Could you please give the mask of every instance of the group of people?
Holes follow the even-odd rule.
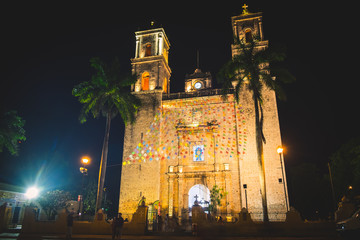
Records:
[[[175,216],[171,218],[170,219],[168,214],[166,214],[166,215],[164,218],[160,215],[158,215],[157,230],[159,232],[174,232],[175,230],[179,225],[178,220]]]

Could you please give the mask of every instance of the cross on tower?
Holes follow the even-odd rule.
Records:
[[[247,8],[248,8],[248,5],[245,4],[242,6],[243,10],[242,14],[247,15],[245,14],[249,14],[249,12]]]

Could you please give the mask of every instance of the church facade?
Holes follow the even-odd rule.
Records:
[[[168,64],[168,53],[170,45],[164,30],[159,28],[135,32],[136,45],[135,57],[131,59],[133,73],[137,74],[139,80],[132,86],[132,90],[142,101],[142,106],[139,110],[134,124],[126,126],[125,133],[119,205],[119,212],[130,219],[142,199],[146,198],[146,204],[152,212],[149,216],[158,214],[175,216],[181,219],[189,218],[190,210],[196,199],[206,211],[210,198],[210,190],[216,185],[225,194],[218,209],[218,214],[224,217],[237,217],[242,208],[246,208],[254,220],[263,220],[261,191],[255,137],[255,124],[254,105],[251,92],[244,88],[241,92],[239,104],[235,101],[233,95],[229,93],[226,100],[221,96],[220,89],[211,89],[212,78],[209,72],[204,73],[199,69],[185,76],[184,87],[185,91],[180,93],[170,93],[170,82],[171,70]],[[268,211],[270,221],[283,221],[288,208],[288,198],[285,173],[282,160],[276,149],[282,144],[281,139],[275,92],[265,89],[263,93],[264,103],[264,134],[267,141],[264,145],[264,162]],[[249,13],[244,11],[241,15],[232,17],[232,24],[234,35],[247,40],[255,35],[259,36],[258,48],[267,48],[268,42],[263,39],[261,13]],[[240,54],[238,45],[231,45],[233,55]]]

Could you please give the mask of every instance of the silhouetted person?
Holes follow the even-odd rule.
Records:
[[[112,223],[112,239],[115,239],[116,236],[116,239],[121,239],[122,227],[123,229],[124,220],[121,213],[118,213],[118,216],[114,218],[114,219]]]
[[[161,215],[158,215],[158,232],[161,232],[162,230],[163,220]]]
[[[72,234],[73,222],[74,218],[77,216],[72,210],[67,216],[67,228],[66,239],[71,239]]]

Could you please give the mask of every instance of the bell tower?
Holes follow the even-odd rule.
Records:
[[[154,28],[135,32],[136,43],[135,52],[135,57],[131,59],[132,70],[137,76],[138,80],[132,87],[132,91],[137,92],[141,92],[157,90],[162,90],[163,93],[169,93],[170,87],[170,80],[171,70],[168,64],[168,53],[170,46],[168,39],[163,28]]]
[[[234,38],[244,42],[244,43],[248,43],[253,40],[256,40],[256,49],[263,50],[268,47],[268,41],[264,40],[262,22],[262,12],[254,13],[249,12],[248,7],[245,3],[243,6],[243,11],[241,15],[232,17],[231,19],[232,23],[233,31]],[[240,49],[239,45],[235,43],[236,44],[232,44],[232,56],[238,55],[240,53]]]
[[[131,59],[132,71],[137,77],[136,83],[132,85],[132,94],[136,95],[141,101],[142,105],[137,111],[135,122],[125,126],[125,133],[123,151],[123,163],[121,181],[119,204],[119,212],[122,212],[124,217],[130,218],[135,211],[141,198],[146,197],[147,202],[155,202],[160,199],[160,161],[154,161],[150,164],[141,164],[148,153],[144,151],[144,147],[155,143],[153,142],[144,141],[149,131],[149,126],[154,126],[154,119],[158,115],[162,105],[162,95],[169,93],[170,87],[169,81],[171,73],[171,70],[168,64],[168,53],[170,45],[163,28],[151,28],[151,29],[135,32],[136,45],[135,48],[135,56]],[[135,152],[139,151],[139,158],[131,164],[127,164],[126,159]],[[154,135],[154,139],[160,139],[160,131]]]

